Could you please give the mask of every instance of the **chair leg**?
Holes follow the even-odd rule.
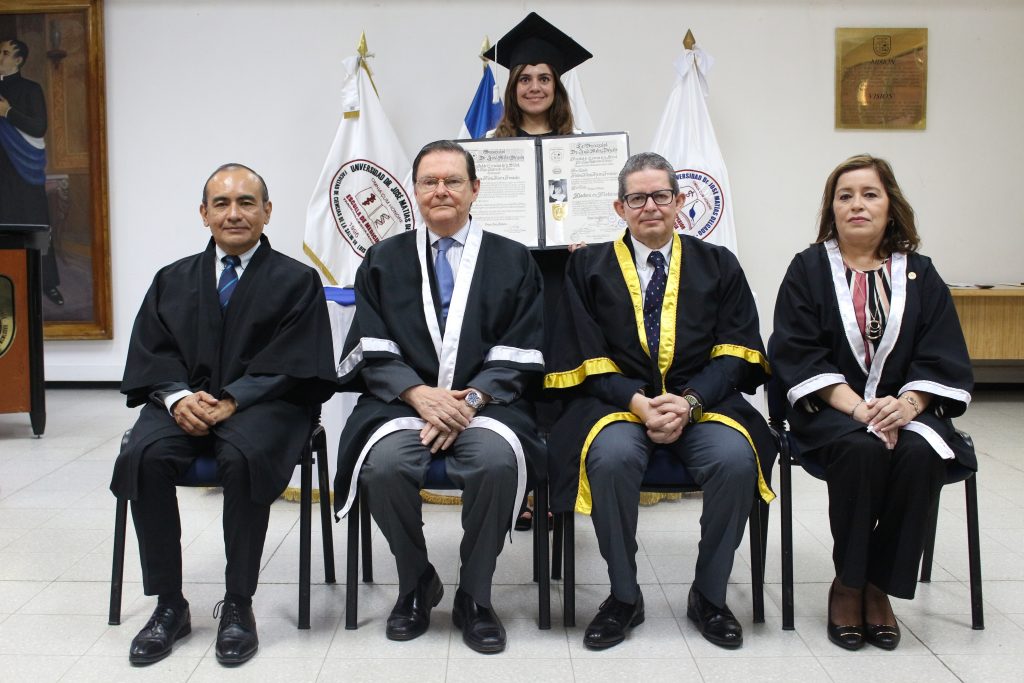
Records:
[[[575,627],[575,569],[574,546],[574,511],[571,510],[563,513],[564,521],[563,525],[564,559],[563,601],[564,605],[563,614],[563,622],[565,627]]]
[[[533,528],[534,532],[534,568],[535,576],[538,581],[538,627],[542,630],[547,630],[551,628],[550,597],[550,580],[547,570],[549,560],[548,555],[548,530],[547,526],[548,510],[548,496],[547,481],[537,483],[535,490],[535,507]]]
[[[360,515],[362,507],[361,497],[357,491],[357,500],[353,501],[348,515],[346,573],[346,622],[345,627],[348,631],[357,629],[357,588],[358,576]]]
[[[552,551],[551,566],[551,579],[558,580],[562,578],[562,561],[563,539],[564,521],[562,513],[554,514],[552,539],[551,544]]]
[[[977,630],[984,630],[980,549],[980,540],[976,478],[976,474],[965,479],[965,487],[970,577],[972,620],[972,629]]]
[[[374,582],[373,575],[372,545],[371,526],[371,516],[369,508],[368,494],[364,487],[361,489],[359,496],[361,538],[363,566],[363,582],[370,583]]]
[[[538,532],[538,528],[536,524],[531,524],[531,541],[533,544],[533,560],[532,564],[533,570],[532,581],[535,583],[539,583],[539,576],[541,572],[539,565],[539,557],[538,546],[540,542],[540,536]],[[537,505],[536,494],[534,494],[535,501],[534,503],[535,509]],[[536,517],[536,510],[533,515]],[[544,572],[546,575],[546,566]]]
[[[298,628],[305,630],[310,628],[311,541],[312,485],[312,458],[311,443],[307,442],[301,457],[300,470],[301,487],[300,492],[300,543],[299,592],[299,607]]]
[[[333,525],[329,473],[326,442],[326,436],[321,426],[314,435],[314,450],[318,471],[319,491],[325,574],[325,582],[332,585],[336,582],[335,559],[333,537]]]
[[[121,620],[121,612],[125,545],[126,541],[126,532],[128,505],[127,499],[118,498],[116,504],[114,539],[108,624],[113,625],[119,625]]]
[[[759,497],[753,501],[749,522],[751,570],[753,611],[753,623],[764,623],[764,592],[763,588],[764,576],[764,567],[762,528],[761,517],[762,511]]]
[[[792,473],[791,462],[788,452],[784,452],[780,458],[781,551],[782,630],[794,630],[794,590],[793,557],[792,502]]]
[[[941,490],[940,494],[936,496],[932,507],[929,511],[925,535],[919,582],[926,583],[930,582],[937,528],[937,523],[939,511]]]

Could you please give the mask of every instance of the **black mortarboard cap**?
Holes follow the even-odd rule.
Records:
[[[483,56],[511,69],[521,64],[549,64],[560,76],[594,56],[565,33],[532,11],[530,14],[501,38]]]

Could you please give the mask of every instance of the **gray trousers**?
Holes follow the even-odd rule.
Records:
[[[757,476],[753,450],[742,434],[724,425],[706,422],[686,427],[679,441],[667,446],[681,460],[703,491],[703,509],[700,521],[701,530],[694,585],[708,600],[718,606],[725,606],[727,581],[733,565],[735,551],[742,539],[753,501]],[[607,564],[612,594],[621,601],[634,604],[638,595],[636,556],[637,547],[636,534],[641,483],[652,451],[657,446],[647,438],[645,427],[634,423],[618,422],[606,426],[594,440],[587,455],[586,462],[593,503],[592,517],[601,553]]]
[[[460,548],[460,587],[482,606],[491,607],[491,580],[510,524],[517,483],[517,471],[515,453],[503,438],[486,428],[473,428],[463,432],[445,454],[447,475],[463,492],[462,514],[463,538]],[[431,459],[430,450],[420,444],[417,430],[402,430],[384,437],[370,449],[360,474],[361,481],[368,487],[370,512],[387,539],[397,564],[400,596],[415,590],[419,578],[430,565],[423,532],[421,489],[424,483]]]

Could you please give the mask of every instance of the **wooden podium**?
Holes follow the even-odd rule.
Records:
[[[45,408],[41,267],[41,251],[47,247],[49,225],[18,225],[0,224],[0,413],[29,412],[33,434],[40,436],[44,433],[46,419]]]

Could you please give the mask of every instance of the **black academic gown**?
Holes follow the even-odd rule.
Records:
[[[525,395],[539,387],[543,372],[543,300],[540,274],[527,249],[516,242],[484,231],[474,223],[468,235],[443,334],[431,253],[424,228],[390,237],[369,249],[355,279],[356,313],[346,341],[338,371],[343,391],[363,392],[341,435],[335,489],[335,508],[342,517],[354,500],[358,471],[369,448],[390,429],[405,428],[419,416],[413,408],[394,395],[368,388],[364,370],[384,364],[400,378],[393,384],[407,388],[420,384],[460,390],[471,386],[503,401],[486,405],[474,419],[474,423],[490,424],[524,460],[519,482],[525,487],[526,465],[536,477],[546,474],[546,452],[536,433],[532,404]]]
[[[925,411],[903,428],[920,434],[939,455],[957,460],[971,469],[978,468],[974,450],[955,434],[951,418],[962,415],[970,400],[973,378],[967,349],[951,295],[928,257],[914,253],[891,256],[892,291],[889,316],[869,371],[864,364],[863,342],[857,323],[841,257],[835,241],[811,246],[794,257],[777,296],[771,358],[772,368],[787,393],[787,420],[800,451],[809,453],[842,435],[864,429],[864,425],[816,398],[815,391],[843,381],[864,398],[896,396],[907,390],[926,391],[935,397]]]
[[[336,381],[329,319],[320,281],[314,270],[272,249],[264,235],[222,315],[216,289],[217,258],[212,239],[204,252],[180,260],[160,270],[146,295],[134,325],[121,389],[129,407],[144,405],[129,442],[115,463],[111,489],[118,497],[137,497],[139,459],[144,448],[160,438],[184,434],[164,405],[150,399],[154,389],[172,383],[221,398],[226,392],[238,400],[238,411],[210,432],[232,444],[245,456],[251,475],[253,501],[269,505],[286,487],[320,404],[334,394]],[[291,379],[283,396],[250,396],[247,391],[231,392],[241,379],[255,376],[284,376]]]
[[[653,361],[648,353],[639,283],[631,237],[626,233],[618,240],[577,249],[570,257],[561,307],[547,355],[545,387],[565,396],[570,403],[550,434],[552,510],[589,512],[592,504],[585,468],[580,465],[593,438],[605,425],[618,421],[639,421],[627,408],[631,397],[639,391],[648,396],[689,391],[699,394],[705,407],[702,421],[718,422],[745,434],[759,458],[759,490],[766,501],[774,498],[760,471],[761,456],[769,460],[775,449],[765,420],[740,394],[753,392],[767,380],[768,367],[759,333],[756,306],[739,263],[729,250],[686,236],[675,236],[661,322],[659,359]],[[609,401],[592,394],[593,382],[602,382],[609,388],[601,392]]]

